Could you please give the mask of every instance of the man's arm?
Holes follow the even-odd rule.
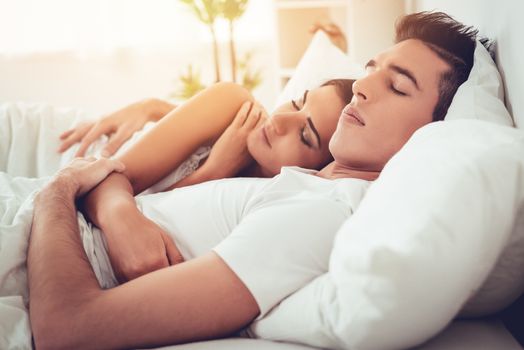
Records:
[[[110,290],[101,290],[83,250],[76,219],[75,197],[84,193],[114,169],[115,165],[108,159],[89,163],[83,167],[70,167],[63,170],[39,194],[35,200],[35,209],[28,256],[30,299],[30,316],[36,347],[44,349],[62,349],[144,347],[225,336],[243,328],[258,315],[259,309],[252,295],[239,279],[216,254],[212,253],[197,259],[148,274]]]
[[[152,230],[137,230],[137,223],[144,222],[145,218],[136,207],[133,196],[161,179],[178,166],[193,152],[200,146],[213,143],[229,125],[243,102],[254,99],[245,88],[233,83],[219,83],[203,91],[164,117],[160,122],[119,158],[126,166],[125,174],[113,174],[88,194],[85,200],[84,213],[90,221],[102,229],[107,239],[111,260],[121,281],[129,280],[141,275],[169,265],[166,255],[169,255],[168,247],[164,248],[161,239],[151,222],[148,226]],[[126,229],[113,223],[123,216],[126,222],[136,224]],[[148,231],[151,234],[141,234]]]

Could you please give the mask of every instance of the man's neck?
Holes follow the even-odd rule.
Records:
[[[373,170],[357,169],[345,166],[335,161],[333,161],[317,173],[316,175],[327,179],[350,178],[356,178],[371,181],[375,180],[380,175],[380,171]]]

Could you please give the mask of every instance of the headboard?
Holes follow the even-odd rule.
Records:
[[[416,0],[408,3],[408,11],[438,10],[447,13],[464,24],[471,25],[479,29],[480,34],[494,41],[495,60],[504,81],[506,105],[517,127],[524,129],[524,67],[521,60],[524,56],[524,22],[522,18],[524,11],[524,0],[501,0],[497,1],[487,0]]]

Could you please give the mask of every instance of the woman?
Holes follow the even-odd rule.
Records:
[[[352,80],[339,79],[326,82],[321,88],[312,90],[312,95],[307,90],[300,100],[292,101],[277,108],[273,114],[272,122],[261,128],[268,115],[248,92],[236,84],[226,83],[217,84],[198,95],[179,108],[159,100],[148,100],[131,105],[96,122],[84,123],[60,135],[62,142],[58,152],[64,152],[77,142],[81,142],[75,154],[82,157],[94,141],[104,134],[112,135],[101,153],[106,156],[114,154],[123,143],[148,122],[163,120],[160,128],[173,130],[173,133],[162,133],[157,129],[154,136],[147,136],[126,153],[121,150],[116,154],[124,157],[127,166],[136,166],[130,173],[137,177],[142,177],[135,172],[147,168],[146,185],[139,182],[136,194],[154,184],[171,171],[176,170],[171,176],[155,186],[155,190],[185,186],[209,180],[235,176],[251,176],[270,177],[278,174],[282,166],[293,165],[318,169],[327,163],[331,158],[327,149],[327,141],[334,130],[338,116],[343,106],[350,101]],[[268,125],[274,126],[282,137],[283,132],[288,136],[275,139],[268,152],[266,142],[261,143],[267,135]],[[165,139],[174,142],[165,144],[168,150],[164,147],[152,157],[144,158],[142,149],[148,149]],[[324,109],[313,114],[309,120],[302,110],[309,96],[313,98],[313,105]],[[208,159],[194,174],[180,181],[184,177],[196,169],[202,159],[208,157],[210,145],[215,145]],[[295,129],[294,140],[289,141],[290,125]],[[257,126],[259,132],[247,137]]]

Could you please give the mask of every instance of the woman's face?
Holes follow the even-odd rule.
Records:
[[[331,137],[336,127],[341,112],[345,105],[344,101],[339,96],[335,86],[324,86],[305,92],[302,98],[287,103],[278,107],[268,119],[259,127],[252,131],[247,140],[247,146],[250,153],[261,168],[264,176],[273,176],[279,173],[282,166],[297,166],[315,169],[327,163],[331,158],[328,145]]]

